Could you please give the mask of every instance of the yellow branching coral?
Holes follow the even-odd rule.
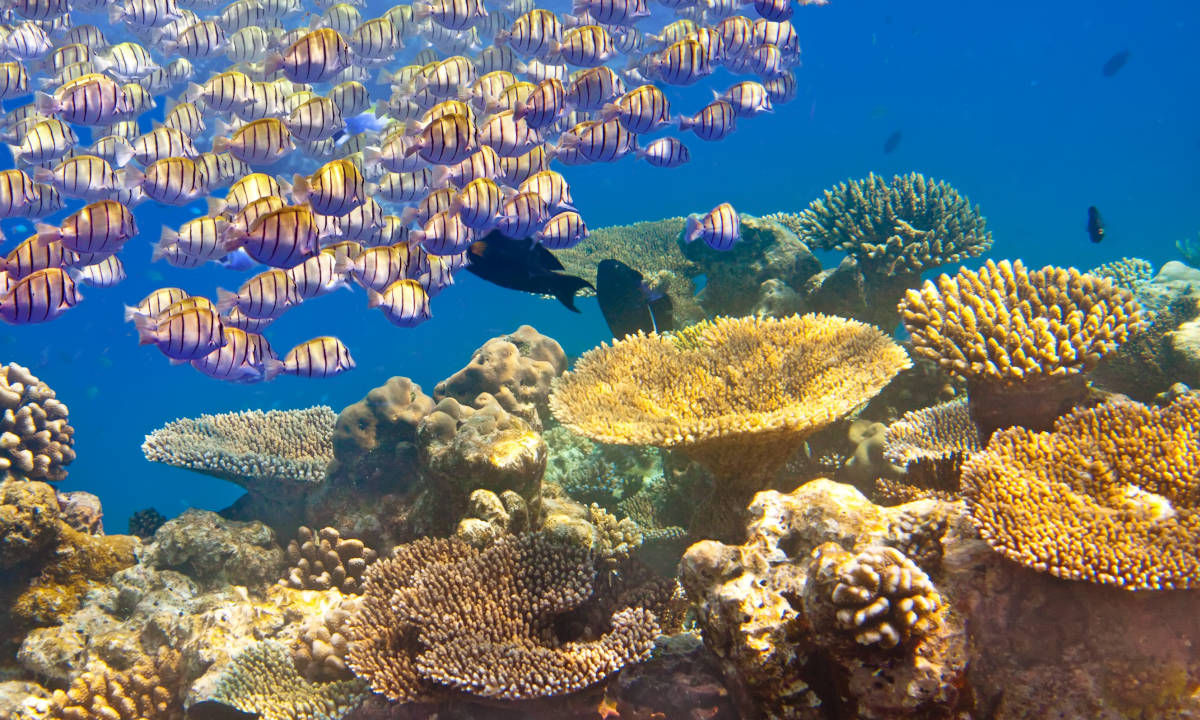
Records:
[[[1018,563],[1059,577],[1138,589],[1176,589],[1200,587],[1200,476],[1195,463],[1200,454],[1200,397],[1189,393],[1165,408],[1149,407],[1126,399],[1091,408],[1079,409],[1057,420],[1053,432],[1036,433],[1020,427],[996,432],[984,451],[963,465],[962,485],[971,516],[984,539],[995,549]]]
[[[894,176],[890,181],[872,173],[867,178],[840,183],[798,215],[778,214],[767,216],[794,231],[800,239],[812,247],[842,250],[855,259],[864,273],[888,275],[918,274],[926,269],[980,255],[992,245],[992,239],[980,210],[947,183],[927,179],[919,173]]]
[[[1111,280],[1052,266],[1029,272],[1021,262],[988,262],[978,271],[963,269],[955,276],[942,275],[917,290],[909,290],[900,307],[905,327],[912,336],[913,352],[936,361],[947,372],[967,379],[973,414],[985,437],[997,428],[1017,424],[1044,430],[1054,418],[1077,403],[1085,388],[1080,374],[1092,369],[1102,357],[1122,343],[1141,325],[1141,308],[1130,292],[1117,286]]]
[[[571,429],[598,442],[678,448],[708,467],[718,479],[709,506],[730,517],[732,508],[743,508],[754,492],[761,489],[809,434],[840,418],[874,396],[898,372],[911,364],[904,350],[876,328],[856,321],[816,314],[777,319],[722,318],[682,334],[684,342],[676,342],[671,335],[641,334],[585,352],[574,368],[556,381],[550,407],[559,421]],[[692,527],[693,534],[712,528]]]
[[[904,469],[903,479],[899,481],[881,478],[876,483],[876,493],[886,499],[905,502],[922,497],[956,498],[961,464],[973,454],[982,450],[979,430],[972,418],[966,398],[957,398],[945,403],[908,412],[886,428],[883,455],[890,462]]]

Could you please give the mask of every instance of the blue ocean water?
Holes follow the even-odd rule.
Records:
[[[1200,46],[1200,5],[1182,2],[896,2],[835,0],[826,8],[799,8],[794,18],[803,50],[796,101],[747,122],[720,144],[689,140],[692,164],[673,170],[657,170],[631,160],[566,170],[577,205],[591,227],[702,212],[724,201],[749,214],[802,209],[825,188],[847,178],[915,171],[948,181],[981,206],[996,240],[990,257],[1089,267],[1127,254],[1160,264],[1175,257],[1174,242],[1200,231]],[[218,268],[184,271],[148,262],[162,222],[177,226],[191,211],[142,205],[136,210],[141,232],[121,254],[131,278],[114,290],[85,290],[86,302],[51,324],[0,328],[0,359],[31,367],[70,406],[78,456],[62,489],[86,489],[102,497],[109,531],[123,531],[130,512],[151,505],[170,517],[188,507],[218,509],[235,500],[241,490],[223,481],[148,463],[139,451],[144,434],[174,418],[252,408],[289,408],[325,404],[340,410],[392,375],[408,375],[427,388],[466,363],[474,347],[525,322],[558,339],[572,356],[609,337],[594,300],[583,299],[577,316],[548,301],[486,285],[465,273],[433,303],[434,320],[414,329],[398,329],[367,307],[363,292],[341,292],[291,311],[270,329],[271,342],[280,351],[316,335],[335,334],[351,348],[359,368],[333,380],[280,379],[270,384],[237,387],[206,378],[187,366],[171,366],[154,348],[138,346],[133,326],[121,322],[122,307],[167,284],[212,297],[217,286],[236,288],[245,276]],[[674,96],[677,109],[696,109],[734,79],[720,75]],[[1091,245],[1084,230],[1088,205],[1100,207],[1109,229],[1103,245]],[[1105,78],[1100,69],[1113,54],[1125,50],[1130,60],[1115,76]],[[884,154],[884,143],[898,130],[902,138],[893,152]]]

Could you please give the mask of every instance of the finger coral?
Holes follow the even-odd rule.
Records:
[[[1056,416],[1078,403],[1086,388],[1081,374],[1095,367],[1101,357],[1125,341],[1141,324],[1141,308],[1130,292],[1115,285],[1111,280],[1052,266],[1029,272],[1021,262],[988,262],[978,271],[963,269],[954,277],[943,275],[918,290],[909,290],[900,307],[905,327],[912,336],[913,352],[937,361],[944,370],[967,379],[972,414],[985,438],[998,428],[1017,424],[1045,430]]]
[[[1063,578],[1119,586],[1134,590],[1200,587],[1200,479],[1194,466],[1200,451],[1200,397],[1189,393],[1162,409],[1118,399],[1093,408],[1078,409],[1056,421],[1052,432],[1035,432],[1017,427],[995,433],[986,449],[962,466],[962,484],[972,518],[982,537],[996,550],[1015,562]]]
[[[337,720],[358,705],[368,695],[361,681],[351,680],[323,683],[311,683],[300,676],[294,665],[291,653],[285,645],[271,640],[265,640],[250,646],[236,657],[219,680],[213,699],[244,712],[256,713],[264,720]]]
[[[400,548],[395,557],[379,562],[369,570],[362,607],[351,622],[350,664],[355,673],[369,681],[373,689],[399,702],[415,701],[449,689],[484,698],[514,700],[569,694],[588,686],[648,655],[659,629],[652,612],[640,607],[627,607],[610,615],[607,632],[586,635],[583,640],[562,640],[556,634],[556,617],[581,606],[592,595],[594,571],[590,553],[584,548],[556,543],[539,533],[504,539],[479,552],[459,540],[422,540]]]
[[[162,647],[154,658],[144,658],[128,671],[120,672],[112,670],[102,664],[98,664],[76,678],[67,691],[56,690],[51,698],[46,716],[50,720],[178,720],[184,716],[180,695],[180,652]]]
[[[68,423],[68,407],[56,398],[55,392],[22,366],[12,363],[0,367],[0,473],[0,479],[19,479],[55,482],[63,480],[67,473],[65,467],[75,459],[73,447],[73,429]]]
[[[326,527],[315,532],[306,526],[300,526],[297,531],[297,537],[289,542],[287,549],[287,557],[291,566],[285,579],[280,581],[296,589],[314,589],[323,590],[335,587],[344,593],[358,593],[361,589],[362,575],[368,565],[376,559],[375,551],[365,546],[361,540],[350,538],[342,538],[336,528]]]
[[[148,460],[191,470],[230,481],[257,495],[275,497],[287,490],[303,490],[321,483],[333,454],[332,439],[336,414],[327,406],[318,406],[301,410],[246,411],[175,420],[147,436],[141,449]]]
[[[638,335],[588,351],[556,384],[550,405],[559,422],[597,442],[677,448],[707,467],[716,478],[714,492],[689,529],[695,536],[720,532],[722,537],[735,537],[741,524],[730,510],[744,508],[755,491],[762,489],[809,434],[842,417],[874,396],[897,373],[911,364],[904,350],[877,329],[856,321],[816,314],[777,319],[723,318],[674,335]]]

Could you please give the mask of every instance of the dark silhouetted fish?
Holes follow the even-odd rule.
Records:
[[[597,268],[596,292],[600,307],[608,326],[614,337],[618,339],[637,332],[668,331],[674,329],[673,307],[670,299],[667,295],[650,291],[640,272],[617,260],[609,259],[600,262]]]
[[[1090,206],[1087,212],[1088,218],[1086,227],[1090,240],[1094,243],[1099,243],[1104,239],[1105,231],[1103,221],[1098,210],[1095,206]]]
[[[1102,75],[1105,77],[1114,77],[1125,65],[1131,56],[1129,50],[1121,50],[1113,55],[1106,61],[1102,67]]]
[[[188,720],[257,720],[261,718],[261,714],[245,712],[214,700],[206,700],[194,704],[188,708],[186,715]]]
[[[902,133],[900,130],[896,130],[888,136],[883,146],[883,150],[884,154],[889,154],[898,148],[902,138]]]
[[[582,278],[561,273],[564,268],[549,250],[527,238],[512,239],[497,231],[493,231],[472,244],[468,250],[468,261],[466,269],[476,276],[501,287],[537,294],[551,295],[558,299],[570,311],[579,312],[574,303],[576,293],[583,288],[592,288],[591,284]]]

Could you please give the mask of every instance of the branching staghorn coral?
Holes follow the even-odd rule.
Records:
[[[1088,271],[1088,274],[1112,280],[1114,284],[1131,292],[1137,292],[1140,286],[1150,281],[1154,276],[1154,268],[1152,264],[1140,258],[1126,257],[1117,260],[1105,263]]]
[[[12,363],[0,367],[0,474],[0,479],[38,480],[52,482],[63,481],[67,473],[65,467],[75,459],[73,447],[73,429],[68,423],[68,407],[56,399],[55,392],[22,366]]]
[[[176,420],[146,436],[141,449],[148,460],[188,469],[230,481],[257,495],[275,497],[290,491],[303,491],[321,483],[333,454],[332,438],[336,414],[327,405],[300,410],[244,411]]]
[[[737,537],[741,523],[737,516],[755,491],[762,490],[809,434],[840,418],[875,395],[898,372],[911,364],[904,351],[876,328],[851,320],[816,314],[777,319],[723,318],[674,335],[638,335],[588,351],[556,384],[550,407],[563,425],[598,442],[676,448],[707,467],[717,479],[712,497],[698,509],[690,531],[695,536]]]
[[[652,613],[640,607],[626,608],[611,615],[609,630],[592,640],[562,641],[555,634],[555,620],[560,614],[576,609],[591,597],[594,572],[590,553],[582,547],[555,543],[540,533],[502,540],[479,552],[459,540],[423,540],[398,548],[397,555],[370,568],[362,606],[351,622],[350,665],[379,692],[398,702],[410,702],[445,693],[447,688],[475,696],[501,700],[516,700],[567,694],[583,688],[648,655],[659,629]]]
[[[962,484],[971,517],[982,536],[992,547],[1017,563],[1064,578],[1138,589],[1179,589],[1200,587],[1200,481],[1194,460],[1200,455],[1200,397],[1188,393],[1162,409],[1117,399],[1093,408],[1078,409],[1056,421],[1053,432],[1035,432],[1017,427],[995,433],[985,450],[963,465]]]
[[[306,680],[296,670],[291,653],[285,645],[272,640],[264,640],[248,647],[238,655],[220,678],[213,699],[242,711],[257,714],[264,720],[337,720],[362,702],[368,694],[364,684],[359,680],[313,683]]]
[[[809,246],[827,250],[840,250],[853,257],[865,275],[917,275],[925,270],[980,255],[992,245],[992,238],[978,209],[946,182],[928,180],[918,173],[895,176],[889,181],[872,173],[867,178],[840,183],[798,215],[777,214],[766,216],[792,230]]]
[[[180,652],[162,647],[154,658],[144,658],[126,672],[115,671],[99,663],[75,679],[67,691],[56,690],[50,700],[46,719],[51,720],[180,720],[184,715],[179,693],[181,689]]]
[[[912,335],[913,352],[937,361],[944,371],[966,378],[973,417],[985,438],[998,428],[1018,424],[1042,430],[1063,412],[1078,403],[1087,388],[1081,374],[1095,367],[1101,357],[1122,343],[1141,326],[1141,308],[1130,292],[1106,279],[1052,266],[1029,272],[1021,262],[989,261],[978,271],[963,269],[954,277],[944,275],[907,294],[900,308],[906,330]]]

